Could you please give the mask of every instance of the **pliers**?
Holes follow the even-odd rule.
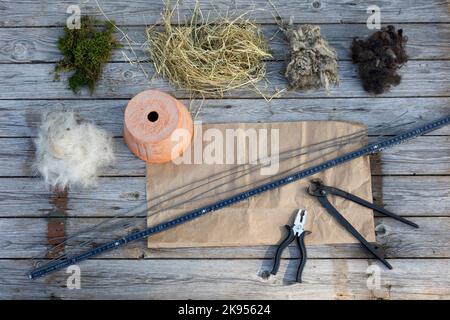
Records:
[[[337,220],[337,222],[341,225],[358,240],[360,241],[362,245],[386,266],[387,268],[392,269],[392,267],[378,251],[368,242],[365,239],[336,209],[329,201],[326,196],[330,194],[341,197],[378,212],[402,222],[418,229],[419,226],[415,223],[388,211],[352,194],[337,188],[324,185],[324,184],[319,178],[311,181],[310,187],[308,189],[309,194],[315,196],[328,213]]]
[[[306,247],[304,241],[305,235],[310,233],[309,231],[305,231],[304,227],[305,225],[307,215],[307,211],[299,208],[295,219],[293,225],[285,225],[285,227],[288,231],[288,236],[278,247],[275,255],[273,268],[271,272],[272,276],[276,274],[279,268],[281,258],[283,250],[296,238],[300,249],[300,264],[298,268],[296,281],[300,283],[302,282],[302,275],[303,269],[306,263],[307,258],[307,254]]]

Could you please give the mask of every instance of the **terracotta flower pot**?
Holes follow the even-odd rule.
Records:
[[[178,100],[166,93],[155,90],[147,90],[138,94],[130,100],[125,111],[124,120],[124,140],[131,151],[139,158],[149,163],[166,163],[180,156],[188,147],[192,139],[193,131],[193,124],[191,116],[187,108]]]

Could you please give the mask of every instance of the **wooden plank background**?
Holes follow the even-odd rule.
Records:
[[[82,264],[82,290],[69,290],[65,287],[67,275],[64,271],[31,282],[24,275],[32,267],[32,257],[41,257],[47,246],[47,230],[48,216],[53,207],[52,193],[44,187],[31,168],[34,155],[33,141],[42,111],[72,107],[113,134],[119,160],[100,180],[100,187],[93,190],[70,190],[67,203],[66,232],[71,235],[105,218],[126,213],[131,209],[145,204],[145,166],[129,152],[122,140],[122,115],[127,102],[135,93],[150,87],[167,91],[189,104],[187,92],[171,87],[163,78],[148,82],[140,70],[126,62],[120,50],[115,53],[95,94],[91,96],[86,92],[76,95],[67,89],[65,81],[55,82],[52,73],[55,63],[60,57],[55,45],[67,17],[66,10],[74,1],[41,0],[6,1],[0,3],[0,298],[77,298],[174,299],[178,298],[359,299],[449,299],[450,293],[450,128],[445,128],[371,158],[374,196],[377,203],[418,223],[421,229],[413,230],[387,218],[376,217],[377,244],[393,264],[394,270],[379,268],[380,288],[372,288],[366,284],[379,264],[357,245],[317,246],[308,248],[310,258],[304,273],[304,284],[292,284],[298,252],[294,246],[285,253],[279,276],[266,279],[260,273],[270,267],[275,247],[147,249],[143,241]],[[338,51],[342,84],[327,95],[322,91],[285,93],[282,98],[267,102],[251,90],[245,89],[230,92],[223,99],[212,98],[205,101],[199,120],[211,123],[244,121],[251,122],[314,120],[346,120],[364,122],[370,129],[400,117],[406,121],[427,121],[450,113],[450,18],[448,1],[436,0],[369,1],[319,0],[301,1],[273,0],[284,20],[293,16],[294,23],[319,23],[323,33]],[[383,24],[391,23],[403,28],[409,38],[408,47],[410,62],[401,70],[403,82],[387,94],[375,98],[362,90],[355,67],[350,61],[349,46],[354,36],[362,37],[370,33],[365,24],[367,7],[373,4],[380,6]],[[120,25],[136,43],[134,47],[148,74],[154,73],[143,46],[145,25],[158,23],[163,5],[159,0],[99,1],[106,14]],[[236,14],[259,8],[256,17],[267,37],[272,37],[277,31],[270,4],[265,0],[205,1],[202,8],[223,13],[228,9]],[[270,84],[260,88],[269,92],[284,88],[286,84],[282,73],[286,57],[286,43],[279,33],[271,43],[273,58],[267,61]],[[80,2],[82,13],[101,16],[93,0]],[[195,0],[183,1],[181,15],[185,17],[194,6]],[[142,215],[138,222],[143,228],[146,219]]]

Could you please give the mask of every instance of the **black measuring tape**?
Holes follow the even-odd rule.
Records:
[[[181,216],[141,231],[134,232],[127,236],[107,243],[98,247],[60,261],[51,262],[28,273],[29,279],[34,279],[67,267],[101,254],[104,252],[123,246],[131,242],[146,238],[152,235],[169,229],[200,217],[267,191],[275,189],[347,162],[366,155],[378,153],[384,149],[394,146],[408,140],[430,132],[450,124],[450,115],[423,126],[400,134],[377,143],[374,143],[354,151],[319,164],[272,182],[264,184],[215,203],[187,213]]]

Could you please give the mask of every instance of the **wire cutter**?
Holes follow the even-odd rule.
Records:
[[[307,215],[307,211],[299,208],[295,219],[293,225],[285,225],[285,227],[288,231],[288,236],[278,247],[275,255],[273,268],[272,269],[271,274],[275,275],[279,268],[282,253],[287,246],[296,238],[300,249],[300,264],[298,268],[296,281],[300,283],[302,282],[302,275],[303,269],[306,263],[307,258],[307,254],[306,247],[304,241],[305,235],[310,233],[309,231],[305,231],[304,228],[306,220]]]
[[[328,213],[332,216],[365,247],[369,251],[384,264],[387,268],[392,269],[392,267],[385,259],[370,243],[366,241],[364,237],[346,220],[327,199],[327,195],[331,194],[346,199],[373,210],[416,228],[420,227],[413,222],[388,211],[354,195],[337,188],[324,185],[324,184],[319,178],[311,181],[310,187],[308,189],[309,194],[317,197],[322,206],[326,209]]]

